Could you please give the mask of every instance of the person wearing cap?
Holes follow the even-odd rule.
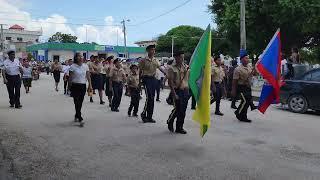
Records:
[[[161,71],[165,74],[167,74],[161,69],[160,68],[160,64],[156,58],[154,57],[155,55],[155,45],[150,45],[148,46],[147,46],[146,50],[148,54],[146,58],[140,60],[139,65],[140,74],[140,78],[145,88],[146,100],[144,108],[141,114],[142,121],[145,123],[153,123],[157,122],[153,119],[154,103],[155,93],[157,85],[157,80],[155,77],[157,68]]]
[[[6,83],[8,93],[9,95],[10,103],[10,107],[14,107],[18,109],[20,109],[22,106],[20,102],[20,98],[21,80],[21,76],[19,75],[23,74],[22,66],[18,59],[15,58],[15,51],[13,50],[9,50],[7,54],[8,54],[9,58],[5,60],[3,64],[4,64],[3,71],[4,76],[3,77],[5,85]]]
[[[225,115],[220,111],[220,104],[222,96],[223,90],[223,84],[222,86],[223,78],[223,69],[221,66],[221,59],[219,56],[215,56],[214,59],[215,64],[212,69],[211,82],[212,87],[213,97],[211,100],[211,104],[215,102],[216,102],[216,107],[215,114],[221,116]]]
[[[113,95],[111,107],[111,111],[115,112],[119,112],[119,109],[118,109],[120,105],[123,92],[123,86],[126,80],[126,77],[124,69],[122,68],[120,62],[120,58],[119,60],[118,58],[114,60],[114,68],[112,68],[110,75],[109,86],[109,90],[113,92]]]
[[[127,79],[127,82],[130,93],[131,99],[130,105],[128,109],[128,116],[131,116],[131,114],[131,113],[133,109],[133,114],[132,116],[137,117],[139,115],[137,115],[139,107],[140,93],[139,82],[138,67],[136,64],[132,64],[130,67],[131,72]]]
[[[109,107],[111,107],[112,101],[112,89],[110,92],[109,85],[110,78],[111,72],[112,67],[113,69],[113,62],[112,62],[114,58],[114,56],[109,56],[106,60],[106,62],[103,69],[105,71],[106,75],[106,79],[105,94],[108,98],[109,103]]]
[[[174,130],[173,124],[175,119],[176,118],[177,118],[176,123],[176,128],[175,132],[181,134],[186,134],[187,132],[183,129],[184,121],[186,114],[186,110],[188,105],[188,101],[190,97],[188,83],[189,75],[189,71],[188,67],[184,63],[184,53],[182,52],[178,52],[174,54],[175,62],[168,70],[168,76],[167,74],[169,84],[174,102],[174,108],[169,116],[168,120],[167,122],[169,131],[173,132]]]
[[[248,55],[246,51],[246,50],[241,49],[243,50],[240,50],[240,55],[241,65],[237,67],[234,71],[232,89],[232,96],[236,98],[237,92],[238,92],[241,102],[236,111],[235,112],[236,117],[239,121],[243,122],[252,123],[250,122],[252,121],[247,118],[247,111],[251,101],[252,101],[251,80],[254,72],[252,68],[248,65],[249,61]]]

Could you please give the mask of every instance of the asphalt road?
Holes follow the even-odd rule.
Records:
[[[42,74],[41,79],[34,82],[30,94],[26,94],[22,90],[22,99],[23,109],[19,110],[8,108],[8,96],[4,85],[0,84],[0,157],[0,179],[135,179],[139,180],[166,179],[233,179],[237,180],[258,179],[266,180],[275,179],[279,180],[292,179],[300,180],[307,179],[320,179],[320,120],[319,115],[311,114],[294,114],[272,106],[264,116],[256,111],[250,112],[249,117],[253,120],[252,124],[239,123],[235,118],[228,101],[222,101],[222,111],[226,113],[224,117],[217,117],[212,113],[212,125],[205,137],[200,138],[198,125],[190,119],[192,112],[188,108],[185,127],[189,134],[183,135],[169,133],[166,126],[166,121],[172,108],[164,102],[168,92],[164,90],[161,97],[163,102],[155,104],[155,114],[156,124],[143,124],[139,118],[129,118],[126,114],[129,103],[129,97],[124,97],[120,107],[120,113],[114,113],[105,105],[100,105],[95,97],[95,103],[90,103],[87,96],[84,104],[83,111],[86,123],[84,128],[79,128],[72,123],[74,112],[72,98],[64,96],[62,91],[55,92],[52,77]],[[141,110],[145,98],[141,102]]]

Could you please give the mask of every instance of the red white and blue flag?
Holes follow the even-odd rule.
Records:
[[[269,43],[258,62],[257,61],[256,67],[259,72],[265,80],[266,82],[263,86],[262,91],[260,97],[259,104],[258,108],[261,113],[265,113],[265,112],[271,104],[279,103],[280,99],[281,76],[280,74],[281,62],[281,45],[280,30],[279,28]]]

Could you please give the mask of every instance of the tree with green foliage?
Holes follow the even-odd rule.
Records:
[[[48,42],[53,42],[68,43],[76,43],[77,39],[77,37],[75,36],[70,35],[72,34],[65,34],[60,32],[56,32],[53,36],[52,34],[52,37],[49,38]]]
[[[204,32],[204,30],[198,27],[190,26],[182,25],[184,26],[179,26],[174,28],[170,30],[164,35],[160,35],[157,42],[157,51],[160,52],[171,52],[172,48],[172,38],[174,38],[174,50],[178,50],[186,52],[186,56],[191,56],[200,39],[200,38]]]
[[[246,19],[247,41],[248,50],[252,53],[258,54],[262,52],[273,35],[277,28],[281,28],[282,47],[285,53],[289,53],[292,46],[293,47],[315,49],[319,46],[320,40],[320,33],[319,29],[320,25],[320,7],[319,0],[246,0]],[[228,38],[220,43],[224,45],[230,46],[226,53],[233,55],[237,55],[239,50],[240,34],[240,0],[211,0],[211,3],[208,8],[213,15],[213,19],[217,26],[216,31],[222,36]]]

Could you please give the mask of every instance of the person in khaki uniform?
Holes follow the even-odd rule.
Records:
[[[216,107],[215,114],[221,116],[225,115],[220,111],[220,104],[222,96],[223,88],[222,84],[224,76],[224,71],[222,67],[221,66],[221,60],[219,56],[215,56],[214,59],[215,64],[212,69],[211,83],[212,87],[213,97],[211,100],[211,104],[214,104],[212,103],[216,102]]]
[[[113,62],[112,62],[114,58],[114,56],[109,56],[106,60],[105,67],[104,65],[103,71],[105,71],[106,75],[106,79],[105,94],[108,98],[109,103],[109,107],[111,107],[112,101],[112,91],[110,91],[109,86],[110,77],[111,73],[111,69],[113,68]]]
[[[237,90],[240,96],[241,102],[236,111],[235,112],[236,117],[239,121],[243,122],[252,123],[250,122],[252,121],[247,118],[247,113],[248,107],[249,107],[252,100],[251,82],[251,78],[252,78],[254,72],[252,68],[248,65],[249,61],[247,53],[245,50],[240,50],[240,59],[242,64],[235,69],[234,71],[232,89],[232,96],[235,97],[237,93]]]
[[[168,74],[167,76],[169,84],[174,101],[174,108],[171,113],[167,122],[169,131],[173,132],[174,130],[173,125],[175,117],[176,119],[177,117],[176,126],[176,133],[184,134],[188,133],[183,129],[184,120],[186,115],[186,110],[188,105],[188,101],[190,97],[188,83],[189,75],[189,71],[188,67],[184,63],[184,53],[182,52],[178,52],[174,54],[175,62],[168,70]]]
[[[128,111],[128,116],[131,116],[132,109],[133,111],[133,116],[135,117],[139,116],[136,114],[138,113],[140,96],[139,79],[138,70],[138,66],[134,64],[133,63],[130,67],[131,72],[128,77],[127,84],[130,92],[131,100],[130,105]]]
[[[123,86],[126,80],[126,77],[124,69],[122,68],[120,63],[120,59],[115,59],[114,62],[114,69],[113,67],[110,74],[109,87],[110,92],[112,89],[113,93],[113,97],[111,107],[111,111],[115,112],[119,112],[119,109],[118,109],[120,105],[123,92]]]
[[[139,64],[140,74],[140,79],[141,79],[145,89],[146,99],[145,105],[142,113],[141,114],[142,121],[145,123],[153,123],[157,122],[153,119],[154,103],[155,93],[157,85],[157,79],[155,78],[156,72],[157,68],[158,69],[165,74],[165,72],[164,71],[160,69],[160,64],[156,58],[155,60],[155,45],[150,45],[146,48],[148,55],[146,58],[140,60]]]

